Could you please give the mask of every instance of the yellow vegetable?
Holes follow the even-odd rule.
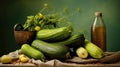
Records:
[[[40,30],[40,26],[36,26],[35,29],[37,31],[39,31]]]
[[[20,59],[21,63],[22,61],[23,63],[28,62],[28,58],[26,57],[21,57]]]
[[[19,56],[20,61],[24,63],[28,61],[28,58],[23,54]]]
[[[12,59],[9,55],[3,55],[1,58],[1,62],[4,63],[9,63],[13,60]]]
[[[23,55],[22,53],[19,57],[19,59],[26,56],[24,54]]]

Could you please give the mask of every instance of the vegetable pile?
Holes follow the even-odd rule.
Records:
[[[55,14],[51,14],[45,15],[40,12],[34,16],[27,16],[27,18],[26,22],[22,25],[24,27],[20,30],[25,31],[33,31],[37,32],[34,34],[36,35],[34,40],[29,45],[28,43],[22,44],[21,49],[22,54],[16,57],[23,63],[28,62],[28,57],[31,58],[38,60],[44,61],[53,59],[57,59],[63,61],[67,59],[71,58],[75,56],[78,56],[80,58],[84,58],[84,59],[89,57],[89,56],[96,59],[101,59],[104,55],[102,49],[97,46],[91,42],[87,40],[84,36],[84,34],[80,33],[73,33],[74,31],[74,29],[70,22],[66,21],[64,21],[64,17],[59,17]],[[4,63],[9,63],[13,60],[12,59],[9,55],[5,55],[1,57],[1,62]],[[64,23],[61,23],[62,22]]]
[[[103,53],[100,49],[100,48],[96,46],[91,46],[95,44],[86,44],[85,46],[85,39],[84,34],[78,33],[73,33],[73,29],[72,25],[69,24],[72,24],[61,20],[63,20],[63,18],[57,17],[56,14],[43,15],[42,13],[39,13],[34,16],[27,16],[27,18],[26,22],[21,26],[24,27],[20,29],[23,31],[33,31],[37,32],[34,34],[36,35],[34,40],[30,44],[26,43],[22,44],[21,49],[22,54],[17,57],[22,63],[28,62],[28,57],[31,58],[38,60],[45,61],[45,60],[56,59],[63,61],[74,56],[79,56],[81,58],[87,58],[88,56],[88,51],[92,57],[95,58],[100,58],[104,55],[101,54]],[[12,59],[9,55],[5,55],[1,57],[1,62],[4,63],[11,63]],[[64,22],[63,26],[61,22],[61,21]],[[99,54],[99,55],[96,53],[97,51]],[[83,49],[81,49],[82,46]],[[91,48],[95,47],[94,48],[94,49]],[[80,47],[80,50],[79,48]]]
[[[31,42],[33,43],[27,44],[28,43],[22,44],[21,49],[22,53],[28,56],[28,57],[36,59],[40,59],[42,61],[53,59],[57,59],[63,61],[67,59],[74,57],[72,56],[77,56],[81,58],[88,58],[88,54],[89,55],[93,58],[102,58],[103,56],[103,51],[98,47],[97,46],[86,39],[85,40],[84,34],[78,33],[73,33],[74,31],[74,29],[70,22],[68,23],[65,22],[63,23],[67,25],[62,25],[62,23],[59,23],[61,19],[61,18],[56,17],[56,15],[44,15],[41,13],[36,14],[38,15],[32,16],[28,16],[27,20],[26,21],[23,25],[24,30],[31,31],[36,31],[36,35],[34,40]]]
[[[55,59],[64,60],[70,58],[71,58],[71,52],[70,48],[73,48],[73,50],[74,48],[73,53],[75,49],[80,46],[83,44],[85,39],[83,34],[78,33],[76,34],[72,34],[73,30],[71,25],[70,27],[69,25],[67,26],[58,28],[50,29],[42,29],[36,32],[36,36],[34,41],[33,39],[33,42],[30,44],[23,44],[21,47],[21,51],[26,55],[30,57],[35,59],[39,59],[43,61],[45,61],[47,59]]]

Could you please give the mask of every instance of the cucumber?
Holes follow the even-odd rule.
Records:
[[[63,60],[69,57],[70,55],[69,54],[69,50],[66,46],[58,45],[51,44],[44,41],[39,40],[35,40],[33,41],[31,46],[39,50],[43,53],[45,53],[43,54],[47,57],[45,58],[52,59],[56,59]]]
[[[32,47],[28,44],[23,44],[21,47],[21,49],[22,53],[23,53],[28,56],[35,59],[39,59],[43,61],[45,60],[45,57],[43,53],[36,49]]]
[[[70,47],[78,47],[83,45],[85,38],[83,34],[77,34],[79,33],[75,34],[71,35],[73,36],[69,36],[71,37],[63,41],[57,42],[53,42],[52,44],[60,45],[64,45]]]
[[[71,35],[72,29],[72,27],[70,26],[66,27],[64,27],[52,29],[43,29],[37,32],[36,37],[38,39],[51,42],[52,41],[59,41],[63,40],[67,38]]]
[[[104,55],[102,49],[97,46],[91,42],[87,40],[85,40],[85,45],[84,45],[86,50],[87,50],[91,57],[96,58],[102,58]]]

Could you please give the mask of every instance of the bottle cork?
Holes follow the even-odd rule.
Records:
[[[100,12],[95,12],[95,16],[102,16],[102,13]]]

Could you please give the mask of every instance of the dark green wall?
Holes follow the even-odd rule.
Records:
[[[90,38],[90,27],[93,22],[94,18],[94,12],[99,11],[101,11],[103,14],[103,18],[107,27],[107,50],[110,51],[116,51],[120,50],[120,46],[119,42],[120,38],[120,25],[119,27],[120,19],[120,10],[119,5],[120,7],[120,1],[118,0],[3,0],[3,1],[1,0],[0,5],[0,55],[5,54],[11,51],[13,51],[19,48],[15,42],[13,30],[14,25],[17,23],[24,23],[26,19],[26,16],[30,15],[34,15],[39,12],[44,3],[46,3],[51,6],[49,7],[55,11],[57,11],[61,12],[66,6],[69,10],[69,13],[72,14],[76,11],[77,8],[80,8],[80,13],[76,14],[73,16],[69,18],[69,21],[73,22],[74,28],[75,26],[75,31],[77,31],[82,32],[83,30],[87,32],[86,33],[89,40]]]

